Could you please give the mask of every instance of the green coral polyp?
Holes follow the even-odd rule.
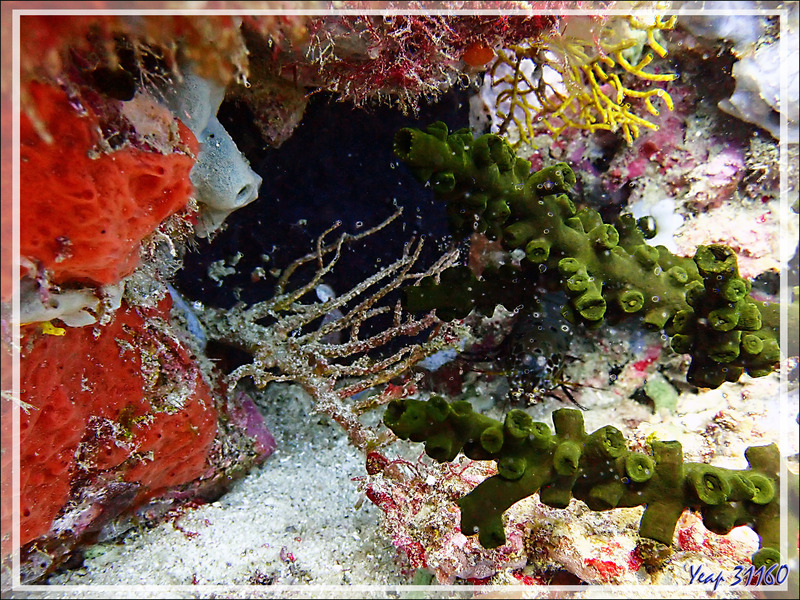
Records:
[[[550,252],[550,241],[543,239],[536,239],[528,242],[525,248],[526,258],[532,263],[537,264],[544,263],[548,260]]]
[[[645,268],[652,268],[657,264],[659,257],[659,252],[657,248],[650,246],[643,245],[635,248],[633,254],[638,263]]]
[[[605,426],[589,436],[586,443],[586,450],[588,455],[608,459],[612,458],[616,459],[624,453],[626,449],[626,443],[624,437],[620,431],[612,426]]]
[[[424,279],[418,287],[405,290],[406,308],[414,312],[436,309],[441,320],[466,317],[474,307],[489,315],[498,303],[510,308],[535,301],[538,289],[560,286],[569,298],[561,313],[569,321],[593,328],[633,316],[640,317],[647,328],[667,330],[674,350],[693,356],[687,379],[700,387],[716,387],[727,381],[736,381],[744,371],[755,378],[772,372],[781,355],[777,344],[779,309],[750,299],[750,284],[739,276],[736,255],[729,247],[720,245],[699,246],[693,258],[673,256],[665,247],[646,244],[655,233],[652,219],[621,215],[614,224],[605,224],[597,210],[577,209],[568,196],[577,178],[566,163],[558,163],[531,174],[531,162],[515,156],[510,144],[497,135],[487,134],[474,139],[467,128],[450,133],[446,125],[437,121],[424,131],[408,128],[400,130],[395,136],[395,152],[421,181],[429,183],[438,199],[445,201],[454,234],[466,236],[478,231],[500,240],[507,250],[524,249],[521,267],[502,270],[485,269],[480,281],[464,267],[454,267],[443,272],[440,283]]]
[[[686,270],[680,267],[676,266],[670,268],[667,273],[673,282],[680,284],[684,284],[688,282],[689,276]]]
[[[709,506],[713,506],[723,503],[729,496],[731,491],[731,487],[726,478],[717,473],[713,468],[706,465],[702,465],[690,470],[688,477],[689,484],[700,502]]]
[[[655,464],[649,456],[637,453],[630,453],[626,455],[625,464],[625,471],[630,480],[636,483],[643,483],[647,481],[653,476]]]
[[[710,275],[725,274],[732,274],[737,268],[737,262],[736,257],[732,250],[726,246],[720,245],[699,247],[696,253],[695,258],[700,274],[706,277]]]
[[[739,313],[734,306],[727,306],[711,311],[708,315],[708,319],[709,323],[714,330],[723,332],[732,330],[737,325],[739,318]]]
[[[435,192],[442,193],[452,191],[455,185],[455,176],[451,173],[438,173],[431,181],[432,188]]]
[[[757,335],[747,334],[742,337],[741,345],[743,351],[751,355],[756,355],[761,353],[764,348],[764,343]]]
[[[775,496],[775,484],[768,478],[758,474],[753,474],[749,476],[749,482],[754,488],[752,496],[747,499],[754,503],[754,504],[763,505],[769,504]]]
[[[516,502],[539,491],[542,503],[555,508],[566,508],[574,497],[596,511],[627,507],[646,506],[638,532],[643,537],[671,546],[677,522],[684,510],[698,510],[709,530],[723,534],[740,525],[750,525],[760,537],[761,549],[751,557],[756,567],[779,560],[779,475],[780,455],[776,445],[749,448],[744,452],[750,468],[743,470],[732,470],[700,463],[684,463],[681,443],[652,441],[652,454],[630,451],[621,432],[612,426],[606,426],[590,434],[586,434],[581,411],[561,408],[553,412],[554,434],[545,423],[535,422],[524,411],[510,411],[503,423],[474,412],[467,401],[449,403],[436,396],[428,402],[409,399],[392,401],[383,420],[400,438],[426,442],[426,453],[439,462],[452,460],[461,450],[471,460],[496,460],[498,471],[457,502],[461,510],[461,530],[465,535],[478,534],[480,543],[488,548],[498,547],[506,542],[502,521],[502,514]]]
[[[735,303],[743,299],[748,295],[751,286],[748,282],[742,279],[732,279],[727,282],[723,290],[723,297],[730,302]]]
[[[489,453],[493,454],[499,451],[503,445],[503,433],[501,427],[497,426],[498,427],[492,427],[486,428],[481,434],[480,441],[481,446]]]
[[[581,268],[581,263],[574,258],[565,258],[560,260],[558,264],[558,268],[562,275],[566,276],[574,274],[578,272]]]
[[[500,459],[499,458],[497,466],[499,475],[504,479],[513,481],[522,477],[527,466],[527,461],[522,457],[504,457]]]
[[[589,232],[589,238],[596,248],[609,250],[617,246],[619,242],[619,234],[616,228],[612,225],[598,225]]]
[[[569,441],[564,441],[557,446],[554,456],[553,462],[556,473],[563,476],[571,476],[577,474],[581,451],[581,447],[577,442]]]
[[[644,297],[639,291],[633,290],[625,290],[619,297],[619,303],[622,310],[626,313],[634,313],[640,311],[644,305]]]

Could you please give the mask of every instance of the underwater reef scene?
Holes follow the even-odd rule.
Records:
[[[3,3],[2,597],[628,597],[797,597],[798,588],[798,413],[798,212],[798,2],[145,2]]]

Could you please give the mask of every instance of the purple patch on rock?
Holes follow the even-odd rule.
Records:
[[[239,427],[250,437],[254,440],[256,449],[259,453],[259,461],[264,460],[273,453],[276,448],[276,442],[254,402],[247,394],[240,392],[236,394],[236,402],[229,411],[232,422]]]

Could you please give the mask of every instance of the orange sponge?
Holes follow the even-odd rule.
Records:
[[[79,114],[61,89],[47,84],[32,82],[28,87],[28,92],[41,125],[54,141],[43,140],[29,116],[21,114],[20,231],[20,254],[49,270],[54,283],[75,282],[99,285],[114,283],[132,272],[138,263],[139,243],[166,218],[185,206],[192,192],[189,174],[194,164],[198,145],[191,131],[179,122],[182,151],[177,149],[169,155],[128,146],[110,153],[97,153],[100,131],[98,117],[87,107],[84,115]]]
[[[210,390],[188,351],[164,329],[170,302],[168,297],[156,312],[124,306],[117,311],[115,321],[104,327],[68,328],[63,336],[42,335],[37,325],[24,326],[21,362],[21,397],[32,408],[21,412],[21,545],[46,533],[71,494],[101,475],[105,480],[124,480],[141,484],[135,506],[167,488],[183,484],[205,475],[209,467],[208,458],[216,432],[217,416]]]

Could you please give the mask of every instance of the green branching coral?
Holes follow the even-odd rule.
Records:
[[[483,547],[492,548],[506,543],[501,515],[514,503],[537,492],[545,505],[565,509],[573,497],[586,503],[590,509],[599,511],[625,507],[646,506],[638,533],[643,537],[671,546],[677,521],[685,509],[700,510],[707,529],[723,535],[739,525],[750,525],[760,537],[762,548],[752,556],[755,567],[779,563],[779,451],[776,445],[748,448],[745,453],[750,468],[743,470],[731,470],[700,463],[684,463],[681,443],[653,441],[651,454],[629,451],[622,433],[612,426],[606,426],[590,434],[585,433],[582,412],[572,409],[560,409],[553,412],[554,434],[545,423],[535,422],[522,410],[510,410],[503,423],[474,412],[468,401],[448,403],[439,396],[426,402],[406,399],[393,401],[387,409],[383,422],[401,438],[425,443],[426,453],[439,462],[452,461],[460,451],[471,459],[497,461],[497,474],[487,479],[458,501],[461,511],[461,531],[468,535],[476,532]]]
[[[702,381],[708,387],[716,387],[725,381],[737,381],[744,370],[754,378],[772,373],[774,364],[780,360],[780,351],[777,340],[777,324],[779,320],[779,305],[755,302],[748,296],[751,287],[749,282],[739,276],[736,257],[730,248],[721,245],[699,246],[694,258],[702,279],[691,281],[686,287],[685,297],[690,307],[675,314],[669,325],[672,347],[676,352],[692,354],[693,358],[687,378],[691,381]]]
[[[778,306],[768,307],[749,298],[750,284],[739,276],[734,253],[725,246],[700,246],[694,258],[673,256],[664,246],[649,246],[646,240],[655,234],[647,219],[637,220],[623,213],[614,225],[604,223],[598,211],[586,208],[578,210],[567,194],[577,179],[568,165],[559,163],[532,174],[530,162],[518,157],[504,139],[491,133],[474,139],[466,128],[452,133],[439,121],[424,130],[405,128],[396,133],[394,153],[410,166],[416,177],[430,185],[438,199],[445,201],[453,232],[464,237],[476,230],[502,242],[506,249],[525,252],[520,270],[509,267],[485,272],[481,281],[462,266],[444,272],[439,282],[427,278],[405,292],[406,307],[413,312],[439,308],[437,314],[444,320],[466,316],[474,306],[488,313],[501,302],[508,307],[529,304],[535,286],[563,290],[570,299],[561,311],[565,319],[592,327],[638,315],[646,326],[673,335],[673,349],[693,355],[688,381],[702,387],[718,387],[723,381],[736,381],[744,370],[754,377],[769,374],[778,358]]]

